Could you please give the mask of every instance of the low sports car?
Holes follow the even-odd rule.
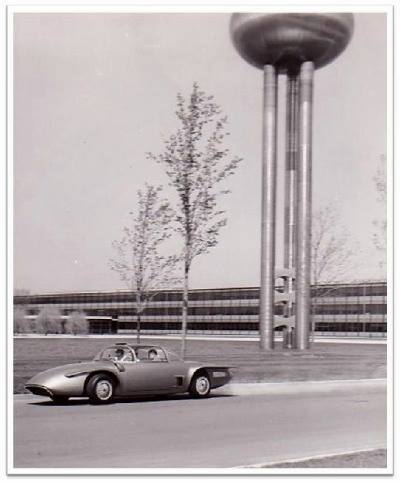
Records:
[[[34,394],[50,397],[55,402],[65,402],[71,397],[88,397],[90,402],[96,404],[103,404],[110,403],[117,397],[128,397],[152,395],[173,394],[189,392],[191,396],[198,398],[206,398],[212,389],[225,385],[232,378],[228,367],[216,365],[211,366],[192,361],[184,361],[175,354],[159,346],[147,345],[132,345],[125,343],[117,343],[99,352],[92,361],[75,363],[56,367],[37,374],[26,383],[25,388]]]

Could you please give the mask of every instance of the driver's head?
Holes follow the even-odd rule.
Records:
[[[157,356],[157,351],[155,349],[151,349],[149,352],[149,354],[148,354],[150,359],[155,359]]]
[[[123,357],[124,353],[123,349],[119,348],[117,349],[116,350],[116,357],[119,359]]]

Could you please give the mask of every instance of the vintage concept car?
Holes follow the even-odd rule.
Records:
[[[93,404],[103,404],[112,402],[115,397],[127,397],[182,393],[189,392],[193,397],[202,398],[207,397],[212,389],[222,386],[230,380],[231,375],[228,367],[213,365],[209,366],[198,362],[180,360],[178,356],[159,346],[145,345],[132,345],[125,343],[117,343],[99,352],[92,361],[82,362],[60,366],[40,373],[29,380],[25,386],[32,394],[47,396],[56,402],[65,402],[71,397],[88,397]]]

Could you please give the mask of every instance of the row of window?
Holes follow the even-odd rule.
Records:
[[[371,285],[341,286],[330,286],[332,285],[314,287],[310,290],[313,297],[351,297],[374,296],[387,296],[387,285],[384,283],[381,284]]]
[[[312,306],[312,313],[314,314],[321,315],[326,314],[330,315],[353,314],[386,314],[387,308],[386,304],[363,304],[353,305],[347,304],[339,305],[331,305],[327,304],[325,305],[320,305]]]
[[[331,322],[329,323],[317,323],[315,330],[318,332],[381,332],[387,333],[387,323],[362,323],[358,322],[344,323],[337,323]]]
[[[387,323],[337,323],[329,322],[327,323],[321,322],[316,324],[315,329],[316,332],[353,332],[368,333],[372,332],[387,333]],[[247,323],[221,322],[208,323],[206,322],[197,323],[193,322],[188,322],[188,330],[192,330],[215,331],[219,330],[232,331],[258,331],[258,323],[254,322]],[[141,322],[141,330],[180,330],[182,325],[178,322]],[[118,330],[135,330],[137,324],[130,322],[118,322]],[[91,324],[91,330],[95,330],[96,321]],[[105,324],[102,328],[104,331]]]
[[[129,302],[135,299],[133,292],[111,292],[109,293],[81,293],[67,294],[45,295],[33,295],[15,296],[13,301],[17,304],[38,304],[42,303],[51,304],[102,303],[106,304],[112,302]],[[375,284],[337,285],[316,286],[311,288],[311,297],[351,297],[374,296],[387,296],[387,288],[386,283],[373,283]],[[259,288],[239,288],[237,289],[211,290],[198,290],[190,292],[189,299],[193,301],[212,300],[234,300],[259,299]],[[170,302],[182,300],[182,291],[164,291],[155,295],[153,301],[161,301]]]
[[[317,315],[339,315],[386,314],[386,304],[349,305],[318,305],[312,307],[312,314]],[[259,315],[259,306],[238,306],[236,307],[228,306],[226,307],[189,307],[188,312],[189,316],[202,316],[235,315],[244,316],[251,315]],[[107,309],[85,309],[86,314],[92,316],[109,316],[113,318],[120,316],[132,316],[136,314],[132,308],[127,307],[125,308],[116,308],[111,311]],[[181,307],[151,307],[144,311],[142,315],[151,316],[179,316],[181,313]],[[285,315],[285,305],[277,305],[275,308],[275,315]],[[40,311],[37,309],[28,309],[28,315],[37,315]],[[62,315],[67,315],[77,309],[62,309]]]

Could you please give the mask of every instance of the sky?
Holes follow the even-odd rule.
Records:
[[[35,293],[83,290],[112,290],[126,288],[109,266],[109,259],[113,256],[112,241],[120,238],[130,212],[135,210],[136,192],[146,182],[166,185],[168,180],[161,167],[146,158],[146,152],[160,153],[164,141],[178,126],[174,113],[177,93],[189,94],[194,80],[215,99],[229,119],[229,146],[232,153],[244,159],[235,175],[229,179],[230,194],[219,201],[227,213],[228,223],[221,233],[218,245],[208,254],[196,258],[192,266],[191,283],[192,288],[255,286],[259,284],[261,171],[262,72],[246,63],[236,52],[229,37],[229,14],[83,13],[17,13],[14,18],[14,197],[14,287]],[[340,210],[341,220],[337,230],[347,230],[359,249],[349,279],[376,279],[385,277],[380,254],[373,245],[374,220],[385,217],[385,207],[378,202],[373,179],[381,157],[386,154],[386,16],[378,13],[356,13],[354,35],[347,49],[332,63],[315,72],[313,124],[313,207],[317,210],[333,202]],[[282,253],[285,77],[279,76],[277,265],[282,265]]]

